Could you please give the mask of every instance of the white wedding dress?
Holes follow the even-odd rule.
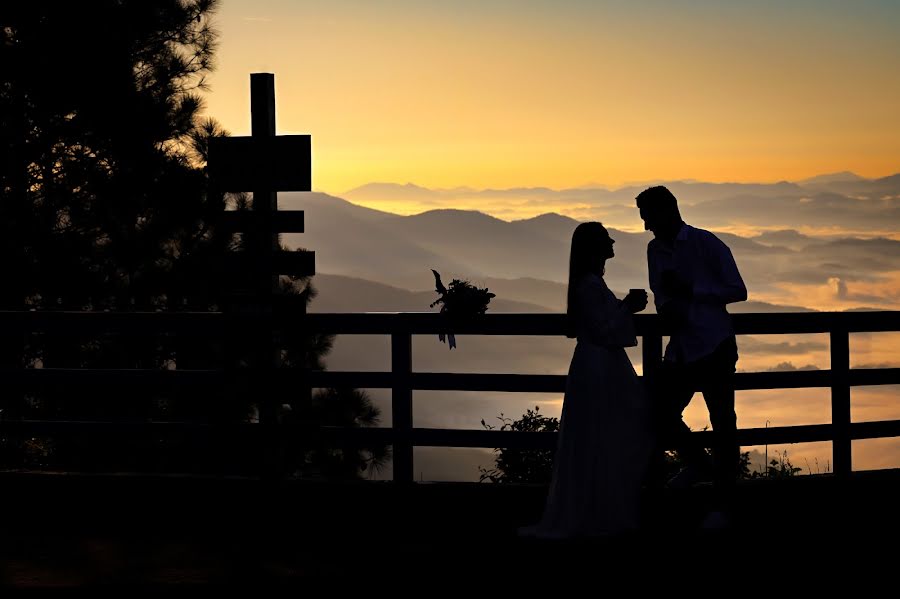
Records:
[[[608,288],[602,277],[591,274],[584,277],[576,289],[575,299],[578,303],[577,340],[568,375],[561,420],[559,439],[545,511],[539,524],[520,530],[522,535],[543,538],[566,538],[612,534],[634,529],[638,526],[640,490],[651,450],[649,411],[642,384],[623,348],[637,345],[632,316]]]

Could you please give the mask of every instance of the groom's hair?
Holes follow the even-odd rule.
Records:
[[[646,189],[636,196],[636,203],[639,208],[643,208],[658,209],[668,211],[678,211],[677,200],[670,190],[664,186],[654,186]]]

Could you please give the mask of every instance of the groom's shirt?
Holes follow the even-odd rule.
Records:
[[[665,353],[666,360],[677,362],[692,362],[712,353],[722,341],[734,335],[731,319],[726,309],[726,304],[747,300],[747,291],[729,248],[711,232],[684,224],[677,235],[672,248],[656,239],[651,240],[648,245],[648,261],[650,285],[657,310],[670,302],[676,302],[675,307],[686,323],[671,337]],[[681,279],[691,285],[693,295],[691,299],[680,299],[669,297],[661,290],[662,273],[667,270],[674,270]]]

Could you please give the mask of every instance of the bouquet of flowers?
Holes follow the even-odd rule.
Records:
[[[447,288],[445,287],[438,272],[432,269],[435,279],[436,292],[441,295],[429,307],[441,306],[440,312],[448,317],[451,322],[457,322],[473,316],[482,315],[486,312],[489,302],[495,295],[486,288],[481,289],[464,280],[453,279]],[[441,333],[438,338],[442,342],[447,341],[451,350],[456,346],[454,333]]]

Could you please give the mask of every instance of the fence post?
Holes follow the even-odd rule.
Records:
[[[273,257],[279,246],[278,236],[273,231],[273,219],[277,206],[277,193],[267,186],[253,190],[253,210],[259,217],[257,230],[251,232],[251,261],[254,266],[254,285],[259,321],[253,380],[253,388],[259,392],[259,425],[263,428],[262,441],[262,478],[275,481],[282,475],[281,432],[278,427],[277,390],[274,380],[279,361],[278,350],[273,341],[273,301],[278,289],[279,274],[274,274]],[[267,73],[253,73],[251,77],[251,136],[258,139],[275,137],[275,104],[274,75]]]
[[[832,379],[831,397],[832,422],[834,431],[833,448],[834,474],[842,478],[848,477],[852,470],[852,461],[850,431],[851,416],[850,411],[849,360],[849,333],[847,329],[835,323],[830,332],[831,375]]]
[[[641,339],[642,363],[642,374],[645,391],[648,395],[649,405],[653,405],[656,400],[657,384],[657,378],[662,360],[662,337],[659,326],[659,317],[655,315],[648,315],[641,318],[649,324],[643,328]],[[665,470],[664,457],[662,453],[654,450],[651,457],[650,470],[650,480],[663,482]]]
[[[391,334],[392,368],[392,425],[394,436],[392,451],[393,459],[393,482],[408,483],[413,482],[412,408],[412,393],[410,376],[412,369],[412,335],[405,330]]]

